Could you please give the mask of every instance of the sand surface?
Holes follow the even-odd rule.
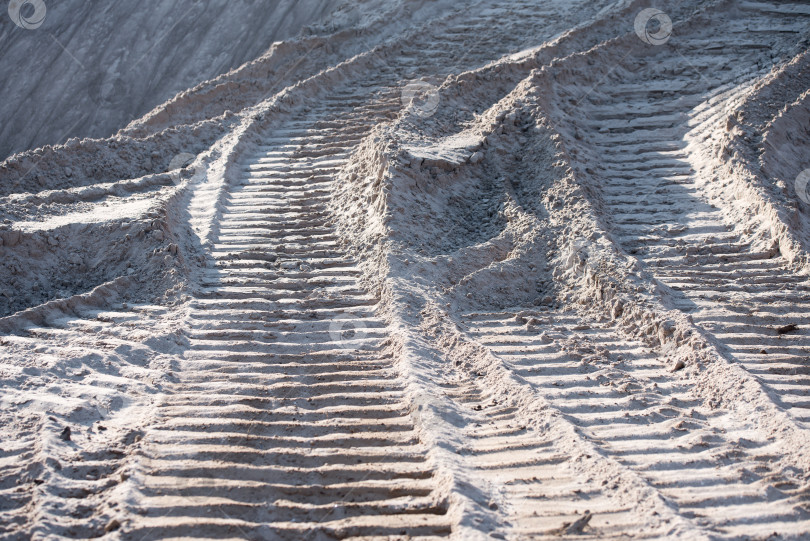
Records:
[[[0,496],[0,539],[507,539],[808,539],[810,535],[810,53],[810,2],[694,0],[674,2],[534,0],[468,1],[367,0],[287,9],[282,1],[243,24],[271,41],[233,41],[250,3],[238,3],[219,33],[193,36],[200,51],[221,47],[220,63],[162,78],[157,57],[148,54],[144,69],[160,80],[148,88],[124,79],[127,95],[166,102],[83,126],[83,135],[114,135],[18,152],[0,163]],[[64,121],[37,113],[28,129],[2,135],[9,152],[57,140]],[[81,24],[68,25],[0,31],[11,51]],[[52,105],[65,77],[36,98]],[[98,45],[99,34],[84,36],[77,52]],[[3,57],[1,69],[11,73],[19,61]],[[155,53],[168,56],[176,35]],[[181,49],[174,62],[199,52]]]

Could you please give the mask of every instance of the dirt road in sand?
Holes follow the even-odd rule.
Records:
[[[810,202],[799,179],[808,162],[810,3],[695,1],[671,3],[479,1],[465,5],[367,2],[371,13],[355,28],[276,44],[266,56],[176,97],[108,139],[84,140],[13,156],[1,164],[2,191],[0,332],[0,538],[221,539],[803,539],[810,530],[808,262]]]

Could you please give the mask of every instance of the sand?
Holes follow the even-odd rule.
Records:
[[[810,535],[810,349],[808,260],[810,207],[801,173],[809,168],[810,6],[800,2],[687,1],[674,3],[481,1],[468,3],[371,1],[343,5],[247,63],[186,90],[134,120],[117,124],[117,135],[19,152],[0,164],[0,282],[0,538],[5,539],[558,539],[803,539]]]

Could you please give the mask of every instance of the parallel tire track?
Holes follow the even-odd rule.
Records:
[[[736,96],[729,84],[743,73],[769,66],[777,52],[788,49],[807,34],[810,12],[807,3],[742,2],[737,16],[708,42],[702,31],[684,26],[671,40],[672,46],[657,47],[646,61],[647,69],[638,70],[629,59],[618,76],[607,78],[583,103],[583,140],[599,158],[598,171],[608,217],[622,247],[645,263],[652,273],[676,292],[675,305],[729,348],[734,358],[769,389],[771,398],[807,427],[810,420],[810,329],[804,325],[810,314],[810,283],[804,273],[797,272],[775,247],[756,247],[751,236],[744,236],[725,218],[725,212],[706,199],[690,160],[687,138],[700,142],[720,126],[722,110],[718,105]],[[779,332],[789,324],[799,325],[794,332]]]
[[[528,539],[558,539],[562,536],[577,536],[583,533],[603,539],[626,539],[630,534],[639,539],[664,535],[639,532],[638,517],[632,505],[619,505],[611,496],[612,488],[599,485],[579,471],[569,450],[564,448],[555,436],[527,427],[530,420],[514,406],[499,403],[494,393],[471,383],[447,385],[446,395],[463,406],[469,422],[464,433],[466,444],[461,451],[469,467],[490,491],[490,508],[505,516],[508,529],[507,538]],[[585,523],[578,528],[578,521]]]
[[[379,47],[386,62],[360,81],[346,82],[315,103],[298,104],[297,112],[265,133],[255,154],[242,156],[240,179],[228,186],[215,227],[210,263],[188,306],[186,353],[172,364],[173,377],[141,442],[128,518],[107,527],[137,541],[168,537],[285,539],[384,538],[442,538],[453,534],[453,509],[442,467],[420,435],[420,425],[397,365],[389,329],[378,313],[379,298],[364,288],[360,266],[342,244],[328,206],[336,175],[371,129],[400,112],[400,81],[429,72],[437,76],[478,65],[539,41],[566,17],[562,7],[522,1],[487,4],[473,13],[460,12],[401,44]],[[685,378],[668,370],[667,360],[606,324],[572,313],[525,311],[468,313],[462,317],[470,339],[483,345],[577,429],[575,440],[599,451],[598,462],[616,464],[654,497],[679,524],[667,532],[637,532],[639,502],[613,498],[616,486],[599,486],[578,474],[576,459],[555,435],[527,428],[530,419],[475,381],[449,382],[445,393],[465,410],[463,462],[491,488],[489,508],[510,522],[509,535],[520,540],[590,535],[605,539],[661,537],[677,528],[710,538],[734,539],[810,529],[802,480],[772,464],[781,454],[775,441],[724,409],[714,409],[693,395]],[[763,69],[809,23],[808,3],[743,3],[738,6],[742,15],[713,40],[682,27],[677,53],[662,49],[652,52],[645,71],[625,64],[574,107],[582,145],[598,156],[603,198],[619,242],[680,295],[674,302],[729,348],[735,359],[764,383],[800,423],[810,422],[810,329],[779,333],[778,327],[807,319],[809,282],[774,249],[757,249],[700,193],[685,139],[719,120],[713,102],[730,99],[737,68]],[[84,464],[51,476],[44,488],[72,502],[60,512],[75,514],[75,525],[48,532],[74,536],[103,536],[96,511],[77,502],[84,496],[98,497],[126,476],[118,448],[81,457]],[[0,501],[11,528],[26,521],[21,514],[36,506],[44,452],[7,444],[0,451],[0,471],[37,485],[22,496],[6,479],[0,486]],[[55,343],[63,330],[58,325],[33,332]],[[532,68],[484,74],[517,80]],[[71,478],[73,489],[58,493],[60,476]],[[73,333],[89,324],[77,318],[67,325]],[[566,529],[585,515],[588,527]],[[50,522],[60,514],[48,508]]]
[[[398,377],[384,323],[375,314],[378,299],[363,289],[360,268],[341,246],[327,207],[337,173],[373,126],[398,114],[402,78],[430,70],[433,76],[494,60],[548,35],[562,20],[558,10],[542,10],[530,2],[502,2],[476,12],[467,11],[404,44],[388,62],[359,82],[345,84],[265,134],[257,155],[244,157],[241,182],[228,187],[211,252],[214,263],[191,305],[189,349],[176,368],[177,381],[159,408],[157,422],[144,439],[139,505],[131,510],[141,516],[125,528],[129,539],[149,539],[168,536],[290,538],[403,537],[442,537],[451,533],[448,504],[438,487],[437,470],[411,419],[411,406]],[[341,333],[341,326],[358,330],[355,337]]]
[[[328,100],[267,136],[257,155],[244,163],[243,182],[230,188],[219,223],[219,233],[211,253],[215,262],[191,306],[190,348],[178,367],[179,382],[158,411],[161,419],[146,441],[148,472],[144,480],[143,519],[130,533],[133,538],[190,535],[208,538],[239,535],[294,539],[359,536],[442,536],[449,532],[446,503],[436,493],[433,467],[411,421],[409,406],[387,346],[385,324],[374,315],[378,300],[361,288],[359,268],[340,246],[326,213],[332,180],[364,132],[355,128],[361,116],[371,126],[379,117],[370,110],[348,112],[345,103],[363,103],[347,93]]]
[[[541,313],[529,311],[467,314],[465,321],[472,339],[486,346],[519,376],[532,384],[597,447],[640,475],[697,528],[714,537],[735,539],[747,536],[768,536],[775,532],[796,532],[797,523],[810,527],[800,479],[791,479],[770,464],[780,453],[779,444],[757,432],[725,410],[710,408],[692,395],[689,382],[670,372],[667,360],[637,342],[625,338],[604,323],[590,322],[573,313]]]

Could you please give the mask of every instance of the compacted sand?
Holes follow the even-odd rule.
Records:
[[[337,8],[334,25],[316,25],[239,68],[183,92],[105,139],[80,139],[12,155],[0,167],[0,539],[462,539],[810,539],[810,189],[810,2],[694,0],[674,2],[536,0],[435,2],[369,0]]]

